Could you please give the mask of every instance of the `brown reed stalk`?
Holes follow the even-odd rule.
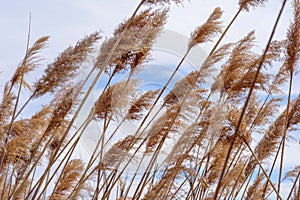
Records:
[[[284,0],[282,4],[281,8],[277,16],[277,18],[272,30],[270,37],[264,52],[261,60],[259,64],[253,81],[248,94],[247,97],[247,98],[243,107],[241,115],[234,134],[234,137],[230,145],[230,147],[227,154],[219,180],[218,184],[216,188],[215,195],[214,199],[217,199],[217,196],[220,189],[220,185],[224,175],[231,152],[234,143],[237,136],[238,131],[244,115],[247,106],[252,93],[254,89],[255,84],[261,69],[262,68],[265,56],[268,51],[269,45],[270,47],[271,42],[276,30],[283,11],[285,7],[287,1],[285,0]]]
[[[207,66],[209,66],[216,62],[217,62],[223,58],[227,53],[226,54],[227,50],[226,50],[230,45],[231,44],[226,44],[228,45],[225,45],[215,52],[211,57],[210,62],[207,63]],[[190,74],[182,80],[179,82],[186,82],[186,79],[191,79],[192,76],[196,74],[196,72],[192,73]],[[170,98],[168,99],[170,99],[174,98],[172,94],[172,93],[173,92],[169,93]],[[172,90],[174,91],[179,89],[180,87],[179,88],[175,86],[176,87]],[[199,90],[202,92],[206,91],[200,88]],[[198,97],[202,98],[201,95],[196,97],[200,98]],[[198,117],[197,120],[195,121],[198,121]],[[209,63],[211,64],[208,64]]]
[[[229,28],[230,26],[233,22],[237,16],[238,14],[241,10],[240,9],[233,19],[229,25],[225,30],[225,32],[218,41],[216,45],[214,47],[210,54],[212,55],[215,50],[216,49],[218,44],[219,44],[221,40],[224,36],[226,32]],[[207,61],[209,60],[208,58]]]
[[[194,32],[193,35],[193,40],[192,38],[189,47],[191,47],[197,44],[197,41],[195,40],[199,39],[199,42],[203,42],[208,40],[211,36],[210,34],[214,34],[219,31],[208,31],[211,30],[219,30],[220,28],[219,29],[220,24],[216,22],[220,16],[220,12],[221,12],[219,8],[217,8],[211,15],[207,21],[204,25],[198,28],[198,30],[202,32],[204,35],[197,34],[197,32]],[[191,48],[188,48],[187,52],[185,54],[175,70],[173,72],[171,76],[163,88],[150,109],[147,114],[144,118],[140,125],[138,130],[135,132],[138,133],[138,131],[139,131],[152,110],[155,104],[156,104],[169,83],[176,73],[183,62],[185,58],[188,54]],[[208,24],[211,24],[211,26],[208,26]],[[201,38],[201,39],[198,38],[202,37]]]
[[[48,106],[40,112],[33,116],[33,119],[41,120],[40,117],[42,117],[43,122],[45,126],[43,129],[40,125],[40,130],[44,130],[44,132],[40,133],[30,148],[30,160],[34,161],[30,168],[25,176],[27,179],[33,170],[34,170],[42,156],[46,149],[49,149],[51,153],[57,148],[59,148],[59,144],[60,140],[59,139],[66,123],[65,116],[70,113],[70,111],[73,107],[76,99],[75,97],[78,93],[77,89],[79,88],[75,86],[70,88],[64,88],[60,91],[56,97],[54,102],[52,102],[53,106],[52,114],[45,122],[44,113],[45,111],[49,111]],[[42,145],[43,141],[47,141],[46,144],[40,154],[38,149]],[[50,155],[50,160],[54,159]],[[21,185],[23,184],[21,181]]]
[[[54,171],[51,177],[49,177],[49,179],[45,184],[45,185],[40,193],[40,197],[43,194],[53,179],[55,175],[59,172],[60,167],[65,163],[67,163],[70,161],[71,157],[72,154],[79,140],[79,138],[77,138],[73,145],[70,148],[65,154],[58,164],[57,168]],[[57,156],[58,159],[62,154],[70,142],[71,143],[75,138],[76,134],[74,134],[64,147],[63,147],[61,151]],[[31,189],[29,192],[29,194],[35,189],[46,174],[44,172],[41,179],[39,179],[35,185],[36,186],[31,187]],[[49,148],[47,147],[50,145],[53,138],[52,136],[46,145],[44,145],[48,148],[44,148],[45,149]],[[82,130],[80,129],[85,126],[86,122],[82,122],[84,123],[79,128],[78,130]],[[54,189],[57,186],[58,182],[54,185]],[[52,167],[52,165],[48,164],[48,168]],[[65,164],[62,170],[63,171],[66,167],[66,165]],[[60,173],[58,180],[62,175],[62,173]]]
[[[275,188],[261,164],[266,158],[259,159],[259,153],[253,151],[250,146],[252,132],[262,132],[259,128],[263,128],[265,124],[269,124],[278,104],[276,98],[269,99],[273,92],[279,93],[281,84],[291,77],[290,86],[293,79],[286,67],[286,61],[275,78],[274,85],[270,85],[270,74],[264,72],[257,74],[256,68],[271,65],[278,57],[272,54],[271,48],[275,50],[279,44],[271,42],[261,56],[246,50],[244,54],[246,58],[235,62],[246,68],[228,70],[228,74],[224,73],[222,78],[216,80],[207,99],[203,98],[207,91],[201,78],[207,75],[213,69],[212,64],[221,60],[232,50],[237,52],[235,58],[239,57],[244,50],[238,51],[238,43],[224,45],[219,57],[212,58],[217,52],[216,48],[225,34],[222,35],[206,60],[202,65],[200,71],[187,78],[188,85],[179,82],[167,96],[164,104],[159,111],[176,106],[171,113],[172,117],[168,121],[161,120],[162,128],[155,127],[154,117],[143,130],[125,138],[126,145],[122,146],[121,141],[116,143],[116,148],[118,143],[125,153],[113,153],[114,148],[104,153],[106,133],[109,128],[109,124],[117,116],[123,118],[114,132],[127,120],[145,120],[151,111],[151,103],[147,101],[146,94],[139,99],[132,98],[128,101],[124,101],[120,112],[112,106],[113,95],[109,87],[110,81],[114,75],[130,70],[130,75],[121,90],[126,89],[130,82],[131,76],[144,63],[151,48],[139,48],[145,44],[142,40],[138,47],[127,42],[123,43],[123,32],[132,36],[138,36],[134,32],[141,29],[154,18],[146,16],[150,9],[146,9],[142,15],[123,23],[116,29],[115,33],[122,38],[105,42],[107,49],[106,56],[100,61],[99,57],[92,71],[99,69],[97,76],[105,71],[111,76],[100,97],[110,99],[108,105],[104,101],[98,102],[99,109],[102,105],[102,111],[97,118],[104,121],[103,132],[99,142],[101,151],[93,153],[88,164],[84,166],[82,170],[64,198],[75,199],[79,193],[86,180],[98,173],[98,179],[94,199],[103,194],[102,199],[110,198],[114,189],[119,183],[129,163],[143,146],[154,147],[149,151],[154,151],[147,169],[135,189],[133,198],[138,199],[144,194],[151,194],[150,199],[163,199],[180,197],[181,193],[180,189],[186,186],[191,189],[181,197],[200,199],[229,198],[236,198],[238,194],[237,188],[242,188],[249,176],[245,176],[242,168],[244,159],[248,157],[252,160],[255,166],[249,164],[248,173],[253,173],[257,164],[267,179],[266,183],[259,185],[258,196],[267,192],[260,189],[267,188],[268,181]],[[54,185],[53,193],[59,188],[73,153],[84,131],[93,118],[94,110],[74,134],[70,140],[65,140],[81,107],[75,112],[68,124],[64,118],[69,114],[63,111],[67,107],[60,107],[57,111],[52,103],[48,115],[27,119],[23,119],[18,121],[13,117],[11,136],[7,144],[7,153],[4,160],[5,179],[0,184],[2,190],[1,199],[6,198],[11,199],[15,198],[36,199],[45,198],[54,176],[59,173],[58,181]],[[228,142],[234,142],[228,163],[226,167],[219,191],[216,195],[210,191],[216,188],[214,182],[207,184],[206,177],[212,176],[214,171],[218,171],[213,164],[226,157],[219,158],[216,153],[221,140]],[[279,117],[283,123],[277,131],[291,131],[299,122],[297,100],[291,102],[287,109]],[[168,166],[156,164],[157,157],[168,136],[176,132],[180,132],[175,148],[170,153],[166,162]],[[210,95],[217,91],[223,92],[225,99],[220,99],[217,107],[223,105],[229,111],[225,121],[214,121],[212,109],[216,106],[209,101]],[[8,126],[12,108],[7,100],[13,100],[13,93],[5,91],[7,98],[3,98],[3,102],[0,106],[4,111],[2,119],[0,114],[0,130],[6,130]],[[258,110],[260,103],[254,92],[250,93],[245,103],[244,114],[241,115],[242,100],[249,89],[258,89],[268,94],[267,98]],[[42,175],[36,182],[34,171],[38,169],[38,161],[44,158],[50,148],[52,158]],[[248,11],[251,7],[261,5],[266,1],[239,1],[240,7],[234,19],[238,16],[241,11]],[[158,128],[164,132],[156,131],[158,137],[140,138],[147,130],[147,127],[154,124],[151,129]],[[172,1],[152,1],[142,0],[139,5],[146,5],[168,4]],[[271,143],[276,149],[284,148],[284,136],[277,148],[279,140],[282,135],[278,134],[278,138]],[[119,197],[127,199],[131,185],[139,178],[135,174],[124,196]],[[111,160],[115,160],[113,168],[104,165],[111,155]],[[247,199],[257,194],[251,192],[251,187],[246,186],[245,193],[248,189]],[[198,113],[195,123],[184,129],[193,117]],[[291,190],[297,196],[297,177]],[[29,131],[33,131],[28,137],[33,143],[22,139]],[[32,178],[29,189],[24,182]],[[145,153],[138,164],[138,170],[146,155]],[[101,162],[92,169],[99,156]],[[42,132],[46,132],[48,137],[45,142]],[[193,108],[195,112],[186,112],[186,108]],[[223,64],[225,70],[229,63],[231,55],[228,61]],[[153,138],[157,140],[152,145],[148,142]],[[235,130],[239,132],[236,139],[233,138]],[[218,130],[212,126],[219,123],[220,127]],[[290,119],[290,124],[284,127],[284,123]],[[158,170],[162,170],[164,174],[160,177]],[[22,83],[23,76],[15,83]],[[246,145],[249,151],[243,149],[242,144]],[[182,118],[177,126],[177,118]],[[143,113],[149,111],[143,119]],[[279,192],[274,190],[280,199]],[[114,135],[110,135],[107,143]],[[157,182],[155,176],[161,178]],[[224,32],[228,30],[233,20]],[[252,79],[258,79],[252,84]],[[180,186],[178,180],[183,180]],[[158,95],[156,101],[162,97]],[[86,94],[90,93],[91,86]],[[188,114],[182,117],[181,113]],[[104,175],[109,172],[108,178]],[[120,168],[122,162],[125,166]],[[156,172],[153,176],[151,170]],[[218,133],[213,132],[221,132],[220,138]],[[55,171],[50,173],[50,168]],[[176,126],[175,131],[171,128]],[[129,137],[135,138],[130,141]],[[177,0],[175,3],[182,3]],[[86,101],[82,100],[81,105]],[[234,80],[234,76],[239,77]],[[56,100],[60,98],[55,96]]]
[[[287,199],[289,200],[291,197],[294,189],[295,191],[295,200],[298,195],[299,198],[299,191],[300,193],[299,187],[300,187],[298,182],[298,193],[296,188],[297,182],[298,181],[299,183],[300,171],[297,169],[300,168],[298,166],[296,167],[292,170],[288,172],[287,171],[286,177],[290,178],[291,177],[295,177],[294,183],[293,184],[288,195]],[[295,171],[296,171],[298,170],[298,173],[296,175]]]
[[[143,45],[148,44],[142,48],[148,48],[148,46],[152,44],[153,41],[152,41],[154,37],[158,32],[165,19],[163,16],[165,16],[166,12],[167,11],[163,11],[161,14],[158,10],[151,16],[154,16],[153,19],[150,24],[153,22],[155,25],[153,30],[149,32],[148,30],[147,34],[149,34],[146,36],[142,34],[139,34],[145,36],[145,38],[149,38],[148,39],[146,43],[142,43]],[[135,28],[134,27],[130,20],[135,18],[135,14],[131,17],[132,18],[126,22],[125,25],[121,26],[123,30],[118,36],[118,40],[113,44],[120,43],[121,51],[122,49],[122,41],[120,36],[124,37],[123,36],[125,31],[127,31],[127,28],[131,27]],[[142,62],[143,59],[145,59],[145,56],[141,56],[141,54],[139,54],[139,56],[135,58],[133,64],[131,68],[133,72],[133,70],[138,64]],[[103,58],[102,60],[101,57],[102,54],[103,56],[107,50],[106,51],[105,48],[102,51],[102,53],[98,59],[97,58],[96,66],[102,66],[103,62]],[[122,55],[126,55],[128,51],[130,54],[130,48],[133,48],[134,51],[139,49],[135,49],[135,45],[134,47],[129,46],[125,46],[125,51]],[[116,45],[115,48],[115,54],[109,56],[114,59],[113,55],[114,56],[118,55],[118,50]],[[105,57],[106,61],[105,59],[106,64],[111,65],[110,61],[109,61],[108,57]],[[118,69],[118,71],[114,70],[115,73],[113,75],[119,71],[119,69],[118,68],[119,64],[117,61],[118,65],[116,65],[115,69]],[[127,39],[132,38],[130,39],[137,38],[143,38],[141,37],[135,37],[131,36],[130,38],[128,35]],[[137,32],[133,30],[132,29],[133,33],[137,33]],[[126,37],[122,40],[126,41]],[[110,81],[108,81],[107,87],[108,85]],[[89,90],[92,88],[90,86]],[[87,95],[90,92],[88,91]],[[139,6],[140,6],[142,2],[141,2]],[[134,41],[130,41],[131,43]],[[142,55],[146,55],[145,53]],[[108,45],[105,46],[109,46],[109,43]],[[109,52],[111,53],[110,49]],[[126,82],[125,87],[127,84]],[[146,28],[148,28],[147,25]],[[115,32],[118,33],[118,32],[119,31]]]
[[[286,53],[287,51],[286,60],[286,69],[289,73],[290,82],[289,83],[288,101],[287,103],[286,122],[286,126],[283,133],[283,140],[281,152],[280,167],[278,181],[278,190],[280,193],[280,189],[282,173],[284,155],[285,145],[285,140],[287,132],[287,128],[289,127],[289,110],[291,98],[291,93],[293,81],[293,77],[296,70],[296,67],[297,63],[300,59],[300,47],[299,49],[300,43],[300,4],[299,0],[294,0],[293,3],[294,14],[293,12],[294,21],[291,24],[288,30],[287,37],[287,42]]]
[[[252,199],[260,199],[262,196],[261,190],[263,189],[261,183],[263,181],[264,175],[262,173],[258,173],[258,174],[252,185],[249,186],[245,199],[249,200]]]
[[[228,30],[229,27],[228,26],[226,30]],[[220,43],[221,38],[219,41]],[[215,47],[216,49],[217,44]],[[234,16],[236,17],[238,15]],[[239,13],[239,12],[238,11],[238,13]],[[212,52],[213,52],[213,51],[212,50]],[[235,18],[234,18],[234,19],[235,19]]]
[[[280,142],[280,138],[282,137],[283,132],[285,128],[285,117],[287,112],[286,110],[281,113],[281,114],[269,128],[268,132],[267,132],[263,138],[258,144],[255,149],[255,153],[256,153],[258,158],[260,161],[264,160],[271,155],[272,152],[277,149],[276,145]],[[287,129],[288,128],[299,123],[298,110],[300,99],[298,95],[298,98],[291,102],[288,120],[289,122]],[[254,161],[254,158],[251,158],[248,165],[246,169],[246,175],[250,173],[254,169],[256,165],[256,161]]]
[[[28,53],[30,40],[31,22],[31,14],[30,12],[28,28],[27,42],[25,54],[24,58],[22,63],[24,67],[21,67],[21,71],[20,75],[21,75],[20,79],[19,83],[20,82],[18,89],[17,96],[16,94],[16,99],[13,110],[12,109],[12,114],[8,131],[5,133],[4,138],[4,144],[1,149],[0,164],[0,170],[2,167],[3,162],[6,152],[6,146],[9,140],[10,133],[12,128],[12,126],[17,109],[20,98],[23,82],[25,73],[22,73],[26,70],[25,66],[26,64],[26,60],[28,57]],[[9,89],[8,92],[9,94],[11,89]],[[12,84],[11,87],[12,89]]]

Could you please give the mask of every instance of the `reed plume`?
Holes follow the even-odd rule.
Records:
[[[299,0],[294,0],[293,3],[294,12],[293,15],[293,21],[290,25],[287,33],[286,48],[285,63],[285,67],[284,69],[288,72],[295,72],[296,70],[297,63],[300,59],[300,47],[299,49],[300,43],[300,4]]]
[[[252,185],[248,188],[247,194],[245,199],[249,200],[260,199],[262,198],[263,194],[263,187],[264,189],[262,182],[264,178],[264,176],[261,172],[260,174],[258,174],[255,180]]]
[[[11,87],[15,86],[16,84],[17,83],[21,81],[21,77],[34,70],[37,66],[38,68],[39,62],[43,59],[37,55],[41,52],[40,51],[46,47],[48,42],[49,36],[45,36],[40,38],[33,44],[33,45],[26,53],[25,58],[22,60],[20,65],[15,72],[12,77],[10,81]],[[23,79],[23,83],[22,83],[26,88],[31,89],[30,85]]]
[[[293,180],[297,177],[300,171],[300,166],[297,166],[293,168],[294,169],[287,171],[289,172],[286,172],[284,179],[288,179]]]
[[[264,2],[267,2],[267,0],[239,0],[239,4],[240,8],[244,10],[249,11],[251,7],[256,8],[254,7],[262,6],[266,3]]]
[[[211,37],[212,38],[215,35],[222,32],[221,23],[222,22],[218,20],[222,17],[222,12],[220,8],[216,8],[205,23],[201,26],[200,26],[193,32],[192,32],[188,46],[190,48],[194,47],[195,45],[200,44],[206,42],[212,41]]]
[[[122,81],[117,83],[110,87],[105,91],[104,92],[95,103],[94,107],[95,119],[104,119],[113,115],[116,117],[121,116],[122,116],[131,108],[128,108],[131,103],[132,99],[132,96],[134,96],[136,91],[135,88],[137,84],[137,80],[132,80],[128,82],[126,87],[124,89],[124,83],[127,81]]]
[[[130,107],[126,116],[126,119],[131,120],[139,120],[141,119],[143,115],[143,111],[148,110],[150,107],[155,97],[156,97],[160,90],[159,89],[154,91],[152,90],[150,90],[140,96]]]
[[[84,166],[81,160],[77,159],[74,159],[67,163],[66,167],[62,173],[62,175],[60,179],[58,180],[58,184],[55,190],[51,196],[48,198],[51,200],[55,200],[68,199],[70,193],[74,187],[77,182],[80,175],[84,169]],[[77,188],[77,190],[81,190],[83,188]]]
[[[45,131],[45,136],[51,135],[51,133],[56,131],[59,127],[66,123],[66,116],[71,113],[72,109],[76,103],[76,97],[78,93],[78,86],[74,86],[76,87],[66,87],[61,89],[57,95],[54,102],[52,103],[53,105],[53,109],[51,118]]]
[[[182,123],[180,119],[183,116],[177,113],[179,106],[178,104],[174,104],[174,105],[167,109],[166,113],[157,119],[152,126],[147,134],[146,153],[150,153],[154,151],[159,143],[161,142],[162,138],[166,138],[170,131],[171,132],[178,132],[180,127],[181,129],[182,127]]]
[[[199,78],[199,72],[197,71],[193,71],[179,81],[175,83],[174,87],[172,89],[166,96],[164,99],[164,101],[163,105],[168,107],[173,105],[174,104],[179,103],[180,99],[187,95],[192,89],[197,90],[197,88],[199,93],[201,86],[201,82],[203,85],[204,81],[200,76]],[[198,79],[195,84],[194,83],[193,85],[194,79],[197,79],[198,77]],[[203,94],[206,90],[202,89]]]
[[[13,103],[15,99],[16,98],[14,94],[9,92],[9,88],[8,84],[5,84],[4,90],[3,93],[2,101],[0,105],[0,127],[5,124],[8,123],[9,118],[12,116],[14,107],[14,103]],[[3,139],[2,136],[3,131],[2,130],[0,136],[1,140]]]
[[[277,148],[283,133],[283,131],[286,125],[285,118],[287,110],[284,110],[280,115],[272,124],[267,131],[264,136],[257,145],[255,149],[255,153],[260,161],[262,161],[266,159],[272,155],[272,154]],[[299,96],[292,102],[291,103],[288,118],[287,128],[290,129],[291,127],[300,123],[299,107],[300,105],[300,96]],[[246,168],[245,173],[247,176],[254,170],[257,165],[256,161],[252,156]]]
[[[111,73],[114,75],[121,72],[125,70],[131,69],[133,71],[140,65],[148,59],[151,48],[154,40],[157,36],[161,30],[166,20],[167,14],[167,10],[159,10],[151,11],[149,8],[138,15],[123,23],[115,30],[114,35],[111,39],[107,39],[101,46],[100,53],[98,57],[95,65],[97,68],[104,69],[107,73]],[[114,45],[117,40],[119,40],[120,34],[125,35],[121,39],[116,49],[108,62],[108,67],[103,65],[106,63],[106,59],[110,53],[110,50]],[[123,27],[127,27],[126,31]]]
[[[100,167],[104,169],[117,167],[117,164],[121,163],[123,160],[120,159],[125,159],[129,157],[130,157],[129,151],[133,149],[133,145],[131,144],[135,144],[139,139],[134,136],[130,136],[130,135],[125,138],[117,142],[105,153],[101,163],[100,166]]]
[[[35,99],[47,93],[53,93],[67,84],[73,78],[77,76],[79,71],[82,66],[83,62],[85,62],[90,54],[94,51],[94,47],[95,43],[100,37],[98,32],[96,32],[86,37],[80,41],[73,47],[68,48],[58,56],[52,64],[48,65],[47,70],[46,68],[45,73],[34,85],[34,92],[33,92]]]
[[[300,55],[300,0],[293,0],[293,20],[288,28],[286,38],[281,41],[272,40],[287,1],[284,0],[266,47],[260,53],[255,46],[262,41],[256,42],[254,30],[238,41],[221,44],[229,29],[241,13],[250,11],[266,4],[267,0],[238,0],[239,8],[227,27],[222,31],[221,17],[223,12],[220,8],[215,8],[206,21],[192,32],[185,54],[161,90],[138,91],[139,82],[134,77],[151,58],[150,54],[154,43],[166,22],[171,3],[184,4],[184,0],[141,0],[131,17],[116,27],[111,38],[105,39],[100,47],[96,45],[100,37],[98,32],[92,33],[65,50],[51,63],[47,65],[43,76],[33,84],[24,77],[38,67],[42,58],[39,52],[47,46],[48,36],[39,38],[27,51],[12,77],[5,85],[0,108],[0,155],[1,159],[0,180],[0,199],[68,199],[93,198],[110,199],[117,192],[116,199],[233,199],[241,198],[250,199],[269,198],[271,186],[280,200],[285,193],[280,190],[281,181],[291,181],[291,186],[287,199],[299,199],[299,166],[296,166],[281,180],[281,172],[284,165],[282,160],[277,189],[271,181],[273,166],[268,176],[264,165],[271,160],[275,164],[281,148],[284,153],[286,132],[289,138],[290,133],[298,128],[300,121],[300,94],[295,99],[291,92],[292,84],[297,74]],[[197,45],[212,41],[219,33],[221,35],[198,71],[189,71],[186,76],[174,84],[169,93],[165,91],[192,49]],[[76,155],[81,153],[81,141],[90,126],[99,121],[104,124],[99,132],[100,137],[92,154],[88,154],[86,166]],[[96,90],[100,97],[91,105],[92,109],[87,117],[78,127],[72,126],[76,118],[81,115],[82,109],[97,83],[104,86],[102,90]],[[123,122],[138,124],[136,132],[128,132],[116,142],[112,138],[118,136]],[[90,60],[93,68],[84,83],[74,84],[76,78],[80,76],[80,70]],[[35,114],[22,112],[25,107],[35,99],[37,103],[50,95],[51,99],[45,106],[33,105]],[[22,87],[27,87],[31,95],[20,110],[18,103],[23,97]],[[281,113],[284,90],[289,81],[288,105]],[[136,170],[127,182],[129,176],[127,172],[135,164]],[[129,74],[126,80],[119,79],[125,71]],[[90,84],[84,97],[80,99],[83,89]],[[154,107],[160,105],[156,115],[152,115]],[[257,134],[263,134],[261,140],[257,141]],[[75,114],[71,111],[79,104]],[[96,73],[93,81],[88,81]],[[105,146],[112,141],[111,147]],[[168,154],[164,158],[161,153]],[[282,152],[281,160],[285,157]],[[86,192],[88,182],[90,186]],[[149,164],[143,169],[145,163]]]
[[[181,4],[181,5],[183,4],[183,0],[144,0],[143,3],[143,4],[156,5],[161,4],[159,5],[170,4],[172,2],[176,4]]]

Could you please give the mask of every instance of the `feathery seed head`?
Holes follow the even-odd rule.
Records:
[[[170,4],[172,2],[176,4],[181,4],[181,5],[183,4],[183,0],[144,0],[143,4],[144,3],[145,4],[154,5],[161,4],[159,5]]]
[[[126,85],[126,81],[121,81],[117,83],[110,87],[100,95],[99,99],[96,102],[94,106],[95,118],[98,119],[103,119],[111,115],[115,115],[115,117],[121,116],[125,113],[126,113],[132,99],[131,98],[135,95],[136,89],[135,89],[138,82],[138,80],[137,79],[129,81]]]
[[[157,95],[160,90],[159,89],[154,91],[150,90],[148,91],[142,95],[133,103],[129,109],[128,113],[126,117],[126,119],[133,120],[138,120],[142,118],[142,112],[150,107],[152,102]]]
[[[11,79],[11,86],[15,86],[15,84],[21,80],[21,77],[34,70],[38,65],[39,61],[43,60],[37,54],[43,49],[47,46],[47,42],[49,38],[49,36],[45,36],[40,38],[33,44],[33,45],[26,53],[25,57],[22,61],[20,65],[15,72]],[[30,85],[23,79],[23,85],[29,89],[31,89]]]
[[[201,26],[198,27],[191,35],[190,42],[189,40],[188,48],[191,48],[198,44],[200,44],[205,42],[212,41],[212,37],[216,35],[217,34],[222,32],[221,23],[222,22],[218,20],[221,18],[222,14],[222,10],[219,7],[215,9],[206,22],[206,23]]]
[[[249,11],[251,7],[255,8],[256,7],[261,6],[265,5],[263,4],[268,0],[239,0],[239,4],[240,8],[244,10]]]
[[[100,37],[98,31],[81,40],[73,47],[68,48],[56,58],[55,62],[49,65],[45,71],[45,73],[34,85],[35,89],[34,90],[35,98],[39,97],[49,92],[52,93],[56,91],[57,89],[61,88],[69,82],[70,80],[78,75],[79,70],[82,65],[82,63],[86,61],[89,55],[94,51],[94,47],[93,47],[96,42]]]
[[[100,54],[97,59],[95,66],[101,69],[105,69],[106,73],[110,73],[110,72],[114,75],[124,70],[131,69],[132,71],[136,69],[136,67],[147,61],[153,43],[165,22],[167,15],[167,10],[156,10],[152,12],[149,9],[123,23],[115,30],[114,37],[105,41],[102,45],[100,50]],[[115,51],[111,53],[111,49],[115,46],[117,41],[119,41]],[[106,59],[110,58],[110,60]]]

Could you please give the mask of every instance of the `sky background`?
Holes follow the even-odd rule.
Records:
[[[138,0],[78,0],[74,1],[66,0],[46,0],[42,1],[32,0],[21,1],[11,0],[0,0],[0,90],[2,92],[3,86],[17,67],[25,52],[28,28],[29,14],[31,13],[32,18],[31,27],[31,36],[30,40],[31,44],[41,36],[49,35],[50,37],[48,48],[42,51],[42,54],[46,59],[44,63],[50,63],[61,52],[70,45],[75,44],[79,39],[92,32],[101,30],[103,38],[111,36],[112,32],[118,24],[131,15],[138,3]],[[225,26],[234,15],[238,8],[237,0],[191,0],[189,4],[186,0],[183,7],[179,6],[171,5],[168,21],[165,27],[166,30],[173,31],[187,38],[194,29],[205,21],[215,7],[219,6],[224,12],[222,19]],[[263,47],[266,43],[269,36],[277,14],[281,5],[281,1],[270,1],[263,7],[247,13],[242,13],[225,38],[224,42],[229,41],[237,41],[251,31],[255,29],[257,40],[257,45],[256,49],[260,52]],[[299,142],[290,142],[286,155],[286,163],[288,167],[294,166],[300,163],[300,158],[296,153],[300,151]],[[291,6],[289,3],[285,10],[277,31],[275,37],[277,39],[283,39],[286,33],[286,29],[291,19]],[[212,44],[206,44],[195,52],[208,51]],[[158,78],[165,78],[166,74],[160,73]],[[161,57],[159,61],[164,63],[168,60]],[[37,79],[37,76],[33,76],[32,79]]]

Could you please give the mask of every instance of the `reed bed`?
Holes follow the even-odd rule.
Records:
[[[212,13],[192,32],[184,55],[162,87],[146,90],[139,90],[141,82],[136,78],[150,59],[152,47],[166,23],[170,4],[187,4],[182,0],[142,0],[129,18],[123,21],[114,31],[112,37],[104,39],[99,32],[91,33],[63,51],[50,63],[45,67],[44,72],[34,83],[27,76],[41,66],[42,56],[41,51],[48,46],[49,36],[43,36],[31,44],[29,30],[26,53],[10,80],[6,80],[0,105],[0,200],[13,199],[119,199],[154,199],[227,199],[300,199],[300,163],[292,169],[285,168],[286,147],[293,133],[299,128],[300,118],[300,95],[292,95],[292,89],[297,77],[300,55],[300,0],[281,1],[280,10],[274,12],[275,21],[266,42],[266,46],[261,48],[261,53],[254,48],[256,44],[255,29],[238,40],[224,43],[227,32],[243,12],[250,12],[258,7],[268,6],[267,0],[238,0],[239,8],[228,25],[222,23],[223,10],[219,8],[212,9]],[[212,42],[212,47],[203,63],[179,81],[168,91],[171,82],[194,47]],[[99,124],[92,151],[80,158],[75,156],[80,146],[84,134],[88,134],[89,128],[94,122]],[[284,41],[273,40],[284,10],[290,4],[294,11]],[[45,98],[51,99],[46,105],[36,107],[39,109],[28,117],[28,107],[35,105],[38,100]],[[138,128],[116,137],[125,123],[136,123]],[[91,103],[87,99],[96,92],[97,97],[88,111],[84,105]],[[87,64],[93,66],[88,74],[82,73],[83,68]],[[287,184],[291,186],[288,191],[282,189],[282,184]],[[125,80],[119,80],[120,75],[129,74]],[[84,118],[80,124],[76,123],[78,118]],[[83,75],[83,81],[76,81]],[[100,92],[96,85],[102,85]]]

